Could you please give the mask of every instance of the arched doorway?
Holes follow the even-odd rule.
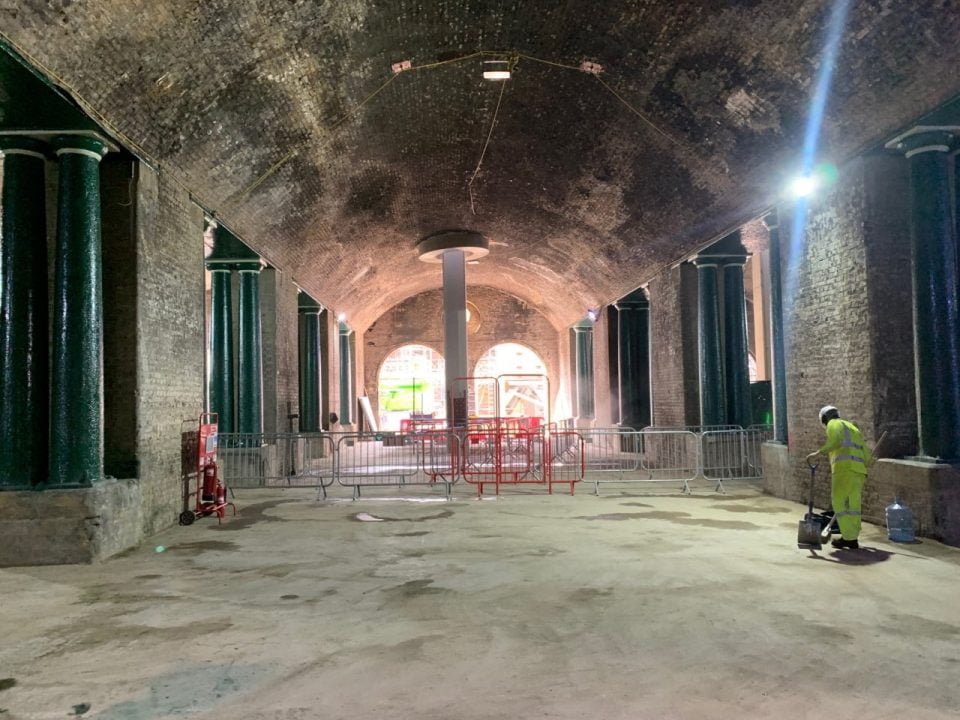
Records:
[[[536,417],[545,418],[547,414],[548,386],[546,380],[547,373],[545,364],[538,354],[526,346],[516,343],[502,343],[492,347],[481,356],[475,368],[474,375],[479,378],[485,378],[515,375],[524,375],[536,377],[504,377],[500,383],[500,409],[494,407],[495,402],[491,382],[478,379],[475,389],[475,413],[482,416],[521,417]]]
[[[421,345],[404,345],[392,351],[382,363],[378,375],[378,401],[380,428],[386,430],[400,430],[402,420],[416,415],[445,418],[444,385],[444,358],[431,348]]]

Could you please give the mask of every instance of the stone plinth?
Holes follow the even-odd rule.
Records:
[[[89,563],[105,559],[137,545],[143,538],[142,500],[140,483],[136,480],[104,480],[89,488],[36,491],[0,492],[0,567]]]

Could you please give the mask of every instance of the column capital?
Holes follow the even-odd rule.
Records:
[[[43,142],[27,136],[9,135],[5,136],[0,136],[0,155],[20,155],[35,158],[46,161],[50,156],[50,146]]]
[[[241,273],[260,273],[263,268],[263,261],[258,257],[256,260],[244,260],[236,261],[235,264],[236,269]]]
[[[649,308],[649,297],[646,289],[642,287],[619,299],[613,303],[615,308],[619,311],[632,310],[645,310]]]
[[[300,292],[298,295],[298,312],[302,314],[318,314],[322,312],[324,308],[321,304],[314,300],[304,292]]]
[[[594,322],[587,318],[585,318],[574,324],[570,327],[576,332],[593,332]]]
[[[109,149],[106,143],[96,138],[82,135],[64,135],[53,138],[52,144],[58,157],[69,154],[76,154],[89,157],[99,162],[107,153]]]
[[[907,158],[931,152],[950,152],[958,135],[960,135],[960,126],[915,126],[886,143],[885,148],[902,151]]]

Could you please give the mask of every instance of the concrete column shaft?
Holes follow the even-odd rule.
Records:
[[[350,339],[352,331],[348,326],[341,322],[339,326],[339,380],[340,411],[339,422],[343,425],[351,424],[354,411],[352,394],[354,370]]]
[[[575,339],[575,353],[577,416],[582,419],[593,419],[595,415],[593,346],[593,327],[578,326],[574,327]]]
[[[620,424],[624,426],[639,429],[651,424],[649,304],[645,291],[640,290],[616,302],[618,313],[618,360],[620,415]]]
[[[468,376],[467,343],[465,255],[462,250],[448,250],[443,253],[442,264],[444,318],[444,344],[445,376],[448,401],[447,416],[451,426],[459,427],[466,424],[468,387],[466,382],[456,380]]]
[[[317,432],[321,430],[320,415],[321,396],[320,391],[320,309],[301,310],[299,316],[299,367],[300,371],[299,386],[299,427],[302,432]]]
[[[752,412],[750,392],[748,342],[743,271],[744,257],[726,259],[723,264],[724,280],[723,290],[724,294],[724,369],[727,413],[726,423],[747,428],[752,422]]]
[[[263,432],[262,402],[262,336],[259,291],[260,271],[259,266],[255,269],[240,268],[239,275],[238,357],[238,432],[258,435]]]
[[[103,330],[101,280],[101,228],[99,162],[106,150],[104,143],[89,138],[67,137],[56,140],[59,163],[59,185],[52,374],[50,465],[50,484],[56,486],[88,486],[102,478],[103,435],[102,426],[103,404],[102,359]]]
[[[782,277],[779,225],[776,214],[767,219],[770,234],[769,238],[770,290],[770,316],[772,351],[773,383],[774,441],[785,444],[788,440],[786,376],[783,316]]]
[[[916,372],[920,449],[921,455],[948,460],[960,460],[960,314],[958,303],[957,246],[952,218],[948,146],[941,137],[915,139],[915,149],[908,152],[911,177],[911,228]]]
[[[713,425],[721,425],[726,423],[726,400],[722,362],[718,292],[717,261],[713,259],[697,259],[696,263],[698,271],[698,318],[699,376],[701,415],[701,424],[706,426]]]
[[[19,138],[0,139],[3,152],[3,215],[0,265],[2,272],[0,279],[0,487],[28,487],[44,484],[47,479],[48,406],[47,267],[45,203],[45,146],[38,142]]]
[[[232,272],[228,267],[211,269],[212,278],[211,282],[210,357],[208,380],[210,411],[218,414],[219,431],[223,433],[231,433],[236,431],[234,391],[235,382],[233,356],[232,290]]]

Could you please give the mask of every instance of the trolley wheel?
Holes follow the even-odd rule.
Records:
[[[179,521],[180,525],[187,526],[193,524],[196,519],[196,514],[192,511],[186,510],[181,513],[179,517]]]

